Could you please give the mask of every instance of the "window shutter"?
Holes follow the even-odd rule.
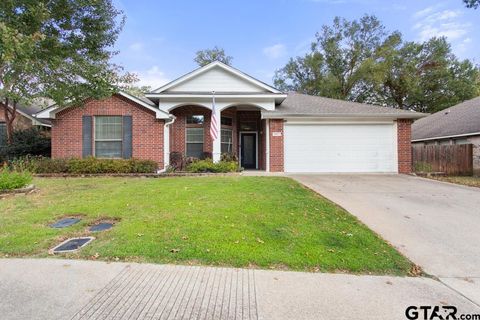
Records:
[[[82,157],[87,157],[92,155],[92,116],[82,116]]]
[[[132,158],[132,116],[124,116],[123,119],[123,143],[122,147],[123,153],[122,155],[124,159]]]

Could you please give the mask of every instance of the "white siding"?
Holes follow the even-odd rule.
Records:
[[[291,124],[285,123],[285,172],[397,172],[397,150],[396,131],[393,123],[385,124]]]
[[[168,89],[166,92],[208,92],[212,91],[221,92],[256,92],[260,93],[267,92],[266,90],[227,71],[218,67],[215,67],[188,80]]]

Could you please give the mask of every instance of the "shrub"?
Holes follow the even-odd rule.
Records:
[[[187,171],[197,173],[205,173],[207,172],[218,173],[235,172],[239,170],[238,163],[234,161],[221,161],[215,164],[210,158],[205,160],[198,160],[192,163],[187,166]]]
[[[65,159],[55,159],[40,157],[24,157],[26,158],[17,159],[11,162],[10,167],[17,170],[28,170],[32,172],[41,174],[48,173],[90,174],[127,173],[154,173],[158,166],[155,161],[134,159],[100,159],[92,157],[81,159],[77,158]]]
[[[236,154],[232,153],[222,153],[221,156],[221,161],[232,162],[238,162],[238,158]]]
[[[26,171],[13,171],[8,168],[4,168],[0,170],[0,191],[18,189],[26,186],[32,181],[32,177],[30,173]]]
[[[12,143],[5,146],[0,149],[0,159],[9,160],[19,157],[30,155],[49,156],[51,151],[51,139],[39,128],[34,127],[29,129],[13,131]]]
[[[426,162],[417,162],[415,163],[414,164],[414,171],[417,172],[423,172],[427,173],[432,172],[432,165]]]

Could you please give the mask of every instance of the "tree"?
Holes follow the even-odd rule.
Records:
[[[423,43],[405,42],[399,32],[387,33],[377,18],[370,16],[365,16],[359,21],[350,22],[336,17],[332,26],[322,26],[322,33],[317,33],[316,40],[312,45],[311,51],[304,56],[293,58],[281,69],[277,71],[274,80],[276,86],[284,90],[293,90],[309,94],[353,101],[371,103],[391,107],[429,112],[434,112],[476,96],[480,94],[480,70],[468,60],[461,61],[456,58],[445,38],[433,38]]]
[[[324,25],[321,32],[317,32],[315,41],[311,47],[311,52],[303,57],[298,57],[289,61],[285,67],[277,71],[274,80],[275,85],[284,90],[295,90],[310,94],[318,94],[327,97],[357,101],[363,101],[372,88],[365,81],[371,75],[372,60],[375,50],[388,38],[384,27],[375,16],[365,15],[360,20],[348,21],[342,18],[336,17],[332,26]]]
[[[463,1],[465,4],[467,8],[472,8],[477,9],[480,5],[480,0],[463,0]]]
[[[122,83],[131,82],[135,78],[129,74],[122,74],[122,68],[110,62],[111,57],[117,53],[112,48],[125,21],[120,12],[114,8],[111,0],[5,0],[0,2],[0,101],[8,107],[5,112],[7,127],[7,139],[11,144],[13,132],[12,124],[15,117],[17,104],[21,102],[27,104],[38,97],[50,98],[61,106],[66,104],[79,105],[88,97],[99,99],[106,97],[117,91]]]
[[[433,38],[423,43],[407,42],[403,43],[398,39],[389,46],[379,49],[378,56],[379,61],[378,66],[382,75],[377,87],[377,95],[374,103],[398,108],[429,112],[435,112],[476,96],[480,93],[479,70],[469,60],[459,61],[451,51],[451,47],[445,38]]]
[[[215,61],[219,61],[224,63],[230,66],[233,59],[231,56],[226,55],[225,50],[216,46],[212,49],[206,49],[197,51],[194,60],[199,66],[204,66],[210,63]]]

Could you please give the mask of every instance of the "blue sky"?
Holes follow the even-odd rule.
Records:
[[[274,71],[284,66],[290,57],[301,55],[307,52],[316,32],[325,24],[330,24],[335,16],[356,19],[366,13],[376,15],[389,30],[399,30],[407,40],[423,41],[433,36],[447,36],[456,55],[462,58],[469,58],[480,64],[480,10],[466,9],[461,0],[436,1],[432,0],[405,0],[401,1],[367,0],[228,0],[221,1],[197,0],[148,0],[114,0],[117,8],[123,10],[127,18],[126,24],[115,47],[121,52],[114,59],[128,70],[138,74],[142,84],[157,87],[197,67],[193,59],[197,50],[216,46],[223,47],[229,55],[233,56],[233,65],[245,72],[261,80],[271,84]]]

